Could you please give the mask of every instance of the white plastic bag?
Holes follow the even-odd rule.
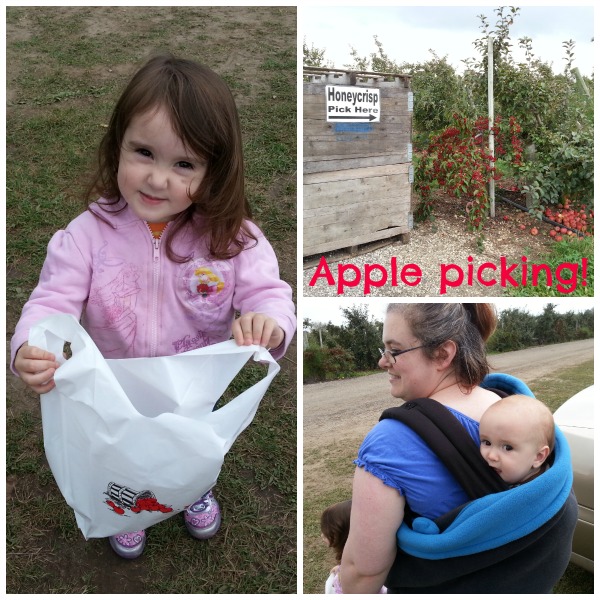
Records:
[[[107,536],[144,529],[182,510],[212,488],[218,477],[225,455],[237,437],[250,423],[267,388],[279,370],[279,366],[267,350],[254,346],[240,347],[230,341],[168,357],[106,360],[74,316],[56,315],[39,321],[30,331],[29,344],[49,350],[62,361],[64,341],[71,342],[72,357],[61,365],[55,375],[56,388],[41,397],[41,405],[45,452],[54,477],[65,499],[75,512],[77,523],[86,539]],[[268,363],[268,372],[263,379],[213,413],[213,406],[250,357]]]

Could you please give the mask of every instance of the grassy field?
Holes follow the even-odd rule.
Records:
[[[282,276],[295,290],[296,274],[296,11],[294,7],[8,7],[7,16],[7,333],[10,338],[22,307],[36,283],[50,236],[84,210],[82,193],[89,165],[118,95],[136,68],[153,52],[165,50],[206,63],[228,81],[240,110],[247,166],[247,191],[255,217],[278,254]],[[6,591],[10,593],[295,593],[297,584],[296,553],[296,370],[294,341],[251,426],[242,434],[228,455],[215,491],[223,512],[223,527],[217,536],[205,543],[189,538],[179,515],[151,528],[144,557],[130,563],[116,557],[104,539],[85,542],[78,530],[72,513],[57,490],[43,453],[39,399],[10,374],[7,381],[7,559]],[[252,368],[243,374],[249,382],[258,375]]]
[[[553,244],[550,250],[539,263],[549,265],[552,272],[559,272],[558,267],[566,263],[577,266],[578,274],[573,280],[578,282],[577,287],[569,295],[590,297],[594,297],[594,238],[589,236],[584,238],[569,238]],[[528,285],[517,289],[512,288],[506,292],[508,296],[527,296],[564,297],[564,295],[554,287],[549,287],[544,284],[533,286],[530,282]],[[571,280],[567,270],[561,273],[564,282]],[[570,289],[573,283],[564,283],[565,288]],[[586,262],[584,268],[584,258]]]
[[[303,549],[304,555],[303,588],[306,593],[322,593],[325,580],[329,571],[335,564],[331,550],[324,544],[320,537],[320,515],[327,505],[351,498],[352,479],[355,467],[352,463],[363,438],[351,439],[347,438],[304,455],[304,465],[320,464],[321,480],[328,483],[323,489],[304,489],[304,532]],[[551,377],[544,377],[529,385],[536,397],[543,398],[553,412],[566,400],[563,390],[568,389],[571,395],[592,384],[594,375],[593,360],[574,367],[558,371]],[[593,574],[574,565],[570,565],[553,592],[557,594],[594,593]]]

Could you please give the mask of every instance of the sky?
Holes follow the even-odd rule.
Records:
[[[313,322],[328,323],[330,320],[333,324],[340,325],[344,324],[341,308],[346,308],[367,303],[371,315],[376,319],[383,321],[387,305],[391,299],[385,298],[305,298],[301,302],[300,315],[302,319],[308,318]],[[490,300],[496,304],[497,310],[516,308],[534,314],[540,314],[548,303],[556,305],[556,312],[567,312],[571,311],[578,312],[594,308],[594,298],[523,298],[517,299],[497,298]],[[421,301],[436,302],[436,298],[426,298]],[[394,302],[402,302],[402,298],[393,298]]]
[[[352,63],[350,48],[354,46],[360,57],[368,57],[377,50],[373,39],[376,34],[385,52],[395,62],[425,62],[433,57],[429,50],[433,50],[440,59],[446,56],[448,61],[458,72],[462,71],[463,59],[478,58],[473,42],[482,36],[479,14],[486,14],[489,26],[492,30],[498,18],[496,12],[499,4],[464,6],[398,6],[398,1],[395,6],[303,6],[299,11],[299,22],[304,42],[325,51],[325,59],[333,62],[333,67],[342,68]],[[510,29],[510,37],[513,44],[513,57],[518,62],[525,59],[518,46],[518,40],[523,37],[531,37],[533,54],[544,62],[551,63],[554,73],[562,73],[565,65],[564,41],[575,40],[575,59],[573,63],[584,75],[591,76],[594,62],[594,9],[589,2],[587,6],[520,6],[520,11]],[[505,8],[504,15],[510,12]]]

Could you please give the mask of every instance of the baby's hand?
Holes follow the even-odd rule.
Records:
[[[19,349],[15,357],[14,368],[24,382],[36,393],[41,394],[48,392],[55,387],[53,376],[60,365],[56,362],[54,354],[37,347],[28,345],[26,342]]]
[[[233,337],[238,345],[247,345],[256,344],[271,349],[278,347],[284,341],[284,332],[274,319],[262,313],[256,313],[250,312],[242,315],[234,321],[232,328]]]

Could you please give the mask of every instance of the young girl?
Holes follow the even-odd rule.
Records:
[[[11,367],[37,393],[46,393],[54,387],[53,375],[59,366],[53,354],[27,344],[29,328],[38,320],[53,313],[69,313],[79,318],[105,358],[147,357],[171,355],[227,340],[232,336],[239,345],[259,344],[270,349],[275,359],[283,356],[294,333],[296,324],[291,288],[280,279],[275,253],[259,229],[250,221],[251,213],[245,197],[241,132],[235,103],[229,88],[212,70],[194,62],[167,55],[152,58],[136,73],[118,100],[98,153],[98,165],[88,196],[88,210],[52,237],[38,284],[25,306],[11,342]],[[220,526],[220,507],[210,491],[184,511],[185,524],[193,537],[203,539],[213,536]],[[144,530],[110,537],[111,546],[121,557],[134,558],[143,553],[146,537]]]
[[[325,594],[343,594],[339,577],[339,572],[343,551],[347,540],[350,527],[351,500],[346,500],[332,505],[325,509],[321,516],[321,536],[326,543],[334,550],[337,563],[331,570],[325,585]],[[383,586],[379,593],[387,593],[387,589]]]

